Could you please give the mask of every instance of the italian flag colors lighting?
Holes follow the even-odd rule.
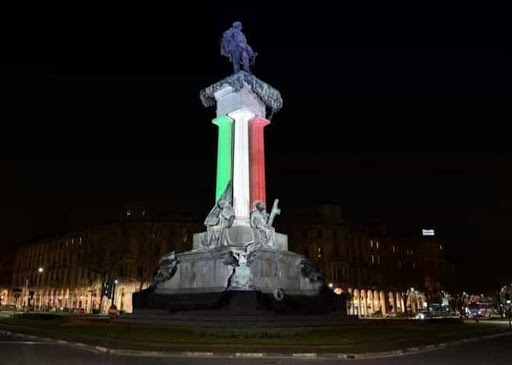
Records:
[[[226,188],[232,176],[233,156],[233,120],[227,116],[221,116],[213,120],[213,123],[219,127],[218,134],[217,166],[216,186],[215,201],[219,201],[218,200]]]
[[[216,201],[219,199],[233,175],[233,157],[235,153],[249,153],[250,185],[250,209],[254,209],[254,204],[258,201],[266,202],[265,160],[264,143],[264,127],[271,123],[267,119],[257,116],[249,120],[249,151],[233,151],[233,133],[235,121],[228,116],[220,116],[212,121],[218,126],[217,174],[216,177],[216,186],[215,197]]]

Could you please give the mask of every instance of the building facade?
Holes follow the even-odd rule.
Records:
[[[337,294],[346,293],[349,299],[347,306],[349,314],[363,316],[381,315],[386,316],[417,312],[439,296],[442,285],[441,281],[446,263],[444,242],[436,237],[410,237],[395,239],[389,236],[383,226],[365,227],[346,223],[342,217],[340,207],[331,205],[323,205],[311,214],[302,216],[289,216],[280,220],[280,230],[289,235],[289,249],[307,256],[323,270],[327,282]]]
[[[164,221],[153,221],[147,218],[145,213],[139,217],[132,211],[127,211],[125,220],[113,223],[92,226],[77,232],[30,242],[19,248],[14,261],[11,290],[8,294],[8,302],[24,308],[30,298],[30,305],[37,309],[46,310],[63,310],[83,313],[104,312],[113,301],[104,299],[102,292],[103,284],[108,280],[116,281],[114,301],[120,311],[132,312],[132,294],[146,287],[150,281],[160,258],[170,251],[186,251],[192,246],[192,234],[202,229],[196,217],[177,217]],[[14,294],[16,290],[21,291],[20,297],[16,298]]]
[[[9,298],[12,293],[11,283],[13,268],[13,263],[15,255],[15,251],[6,250],[0,257],[0,308],[4,308],[2,307],[9,304]]]

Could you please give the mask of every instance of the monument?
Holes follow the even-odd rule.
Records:
[[[170,311],[222,308],[232,311],[247,311],[270,310],[289,313],[304,313],[323,312],[329,309],[329,296],[333,293],[327,288],[321,273],[312,262],[302,255],[288,251],[287,235],[274,231],[273,222],[281,212],[276,198],[269,214],[266,209],[266,188],[264,138],[264,130],[270,123],[271,116],[283,106],[280,92],[254,76],[251,71],[256,54],[246,41],[240,22],[235,22],[232,27],[223,34],[220,53],[230,59],[235,73],[199,92],[204,107],[216,106],[216,117],[213,122],[218,128],[218,140],[215,203],[205,220],[206,232],[194,234],[192,251],[178,253],[172,252],[162,258],[159,268],[149,288],[133,295],[135,311],[146,308],[164,308]]]

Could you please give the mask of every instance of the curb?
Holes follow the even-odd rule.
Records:
[[[250,352],[246,353],[237,352],[233,353],[199,352],[190,351],[186,352],[142,351],[125,349],[111,349],[106,347],[62,340],[57,340],[4,330],[0,330],[0,336],[10,336],[64,345],[97,353],[104,353],[121,356],[153,357],[170,358],[266,358],[292,359],[313,360],[352,360],[373,359],[395,357],[410,355],[439,350],[452,346],[456,346],[462,344],[509,336],[512,332],[506,332],[451,341],[442,343],[389,351],[352,354],[346,353],[253,353]]]

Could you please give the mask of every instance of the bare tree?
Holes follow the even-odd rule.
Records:
[[[86,241],[82,250],[79,261],[82,266],[87,268],[92,275],[99,277],[102,291],[107,281],[113,278],[117,275],[123,259],[123,255],[125,251],[123,243],[118,233],[114,228],[113,230],[95,232],[95,234]],[[103,304],[103,291],[100,299],[100,311]]]
[[[158,227],[153,224],[150,224],[149,229],[144,231],[144,236],[139,240],[137,271],[140,283],[139,290],[142,290],[144,285],[150,282],[154,274],[158,268],[159,261],[165,252],[161,250],[165,247],[164,243],[165,239],[162,231]]]

